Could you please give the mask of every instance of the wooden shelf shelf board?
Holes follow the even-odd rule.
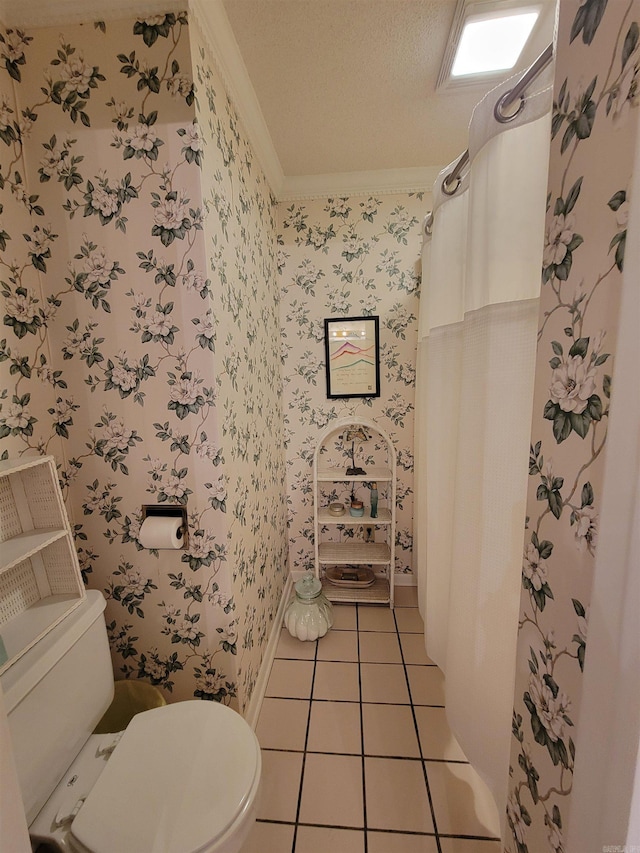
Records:
[[[357,564],[370,565],[387,565],[390,560],[390,549],[386,543],[365,543],[361,542],[333,543],[320,543],[319,550],[319,560],[321,564],[353,565]]]
[[[326,578],[322,578],[323,592],[328,599],[333,602],[352,603],[370,603],[389,604],[390,600],[390,589],[389,580],[382,578],[376,578],[375,583],[368,587],[356,588],[350,588],[338,587],[331,584]]]

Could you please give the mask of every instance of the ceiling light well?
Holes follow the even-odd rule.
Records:
[[[481,84],[504,78],[506,72],[515,67],[529,43],[541,16],[543,4],[524,0],[458,0],[448,42],[442,62],[436,90]]]
[[[451,73],[452,77],[506,70],[514,67],[534,27],[539,15],[539,9],[502,15],[471,17],[466,20],[453,62]]]

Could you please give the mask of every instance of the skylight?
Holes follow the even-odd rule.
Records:
[[[539,11],[528,10],[506,15],[486,15],[471,16],[466,19],[450,73],[453,78],[510,69],[515,65],[539,16]]]

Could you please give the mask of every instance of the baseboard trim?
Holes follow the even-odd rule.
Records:
[[[401,586],[408,587],[417,586],[417,579],[415,573],[395,573],[394,584],[397,587]]]
[[[258,720],[268,681],[275,656],[283,621],[285,609],[291,595],[294,580],[290,573],[283,589],[281,599],[273,623],[261,665],[259,674],[246,710],[243,716],[247,723],[255,730]]]

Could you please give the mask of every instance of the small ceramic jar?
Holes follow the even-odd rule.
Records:
[[[349,511],[352,517],[362,517],[364,514],[364,505],[362,501],[358,500],[352,500]]]
[[[322,582],[309,572],[294,585],[295,594],[287,605],[284,616],[284,624],[291,635],[303,641],[313,641],[325,635],[333,623],[333,613],[331,604],[322,592]]]

